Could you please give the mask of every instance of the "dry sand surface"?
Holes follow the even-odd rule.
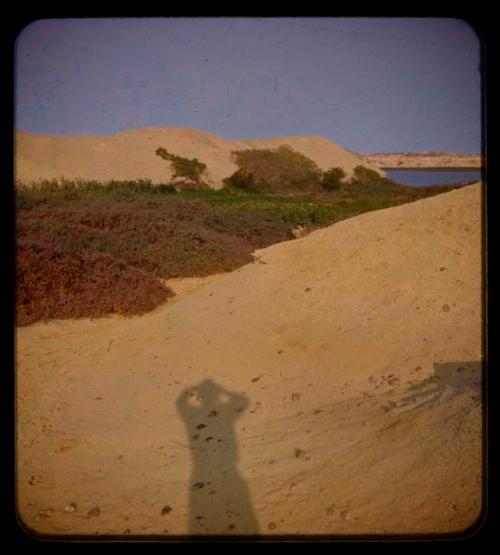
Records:
[[[122,180],[149,179],[154,183],[166,183],[172,176],[170,164],[156,155],[155,150],[159,147],[166,148],[169,152],[188,158],[197,158],[207,165],[206,181],[214,188],[220,188],[223,180],[238,169],[231,157],[231,151],[252,148],[274,148],[286,144],[312,159],[323,170],[333,167],[342,167],[350,175],[357,164],[373,167],[357,155],[344,149],[328,139],[319,137],[284,137],[258,140],[232,141],[200,130],[181,128],[146,128],[105,136],[71,136],[37,135],[25,132],[16,132],[16,159],[15,164],[16,178],[26,183],[36,182],[42,179],[58,179],[62,177],[69,179]]]
[[[174,535],[192,533],[329,534],[438,533],[464,530],[478,519],[482,507],[481,312],[481,281],[480,184],[413,203],[358,216],[292,241],[284,242],[256,252],[255,262],[215,278],[174,284],[181,294],[152,313],[140,317],[39,323],[17,330],[17,475],[19,515],[26,527],[43,534],[85,534]]]

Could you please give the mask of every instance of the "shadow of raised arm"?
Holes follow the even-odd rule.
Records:
[[[192,404],[189,403],[194,394],[192,388],[189,388],[182,391],[176,399],[176,403],[177,409],[180,414],[184,416],[198,412],[199,408]]]

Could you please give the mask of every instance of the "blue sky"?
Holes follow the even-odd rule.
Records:
[[[317,135],[327,137],[349,149],[362,152],[443,150],[458,152],[481,152],[481,122],[480,41],[465,21],[449,18],[168,18],[104,19],[43,19],[27,26],[18,37],[16,51],[16,128],[37,133],[105,135],[136,128],[155,126],[194,127],[231,139],[267,137],[281,135]]]

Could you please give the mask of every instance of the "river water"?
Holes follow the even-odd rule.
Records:
[[[456,183],[464,183],[472,181],[479,181],[481,178],[481,170],[385,170],[388,177],[397,182],[406,185],[419,187],[433,185],[440,185]]]

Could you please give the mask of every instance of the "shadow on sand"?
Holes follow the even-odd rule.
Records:
[[[482,361],[465,361],[458,362],[434,363],[434,370],[433,374],[422,381],[408,388],[407,395],[401,400],[405,404],[408,402],[415,403],[414,408],[420,408],[426,405],[431,405],[439,402],[445,397],[449,399],[468,391],[472,394],[472,398],[477,402],[481,401]]]
[[[248,489],[237,468],[238,458],[238,446],[234,427],[236,419],[240,417],[249,404],[248,396],[226,390],[208,378],[196,386],[183,391],[177,399],[177,409],[184,422],[190,445],[192,461],[192,469],[189,487],[189,534],[235,534],[254,535],[259,532]]]

